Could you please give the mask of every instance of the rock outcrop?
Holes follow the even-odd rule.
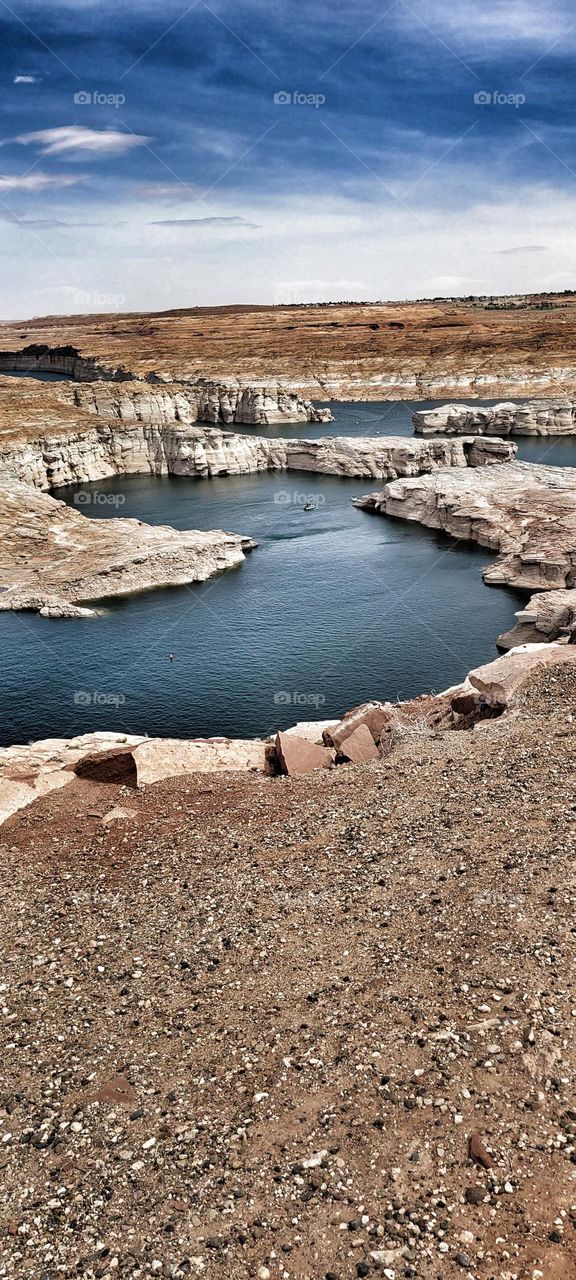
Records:
[[[571,435],[576,434],[576,401],[564,399],[534,401],[528,404],[505,402],[488,407],[450,403],[431,410],[417,410],[412,417],[415,432],[419,435],[470,435],[475,434],[501,437],[511,435],[526,436]]]
[[[164,779],[193,773],[250,771],[268,775],[278,770],[272,744],[261,740],[232,740],[224,738],[187,740],[181,739],[157,739],[112,732],[96,732],[69,739],[46,739],[27,745],[16,745],[0,749],[0,825],[14,813],[50,791],[70,784],[76,777],[98,783],[117,783],[133,787],[141,787]]]
[[[498,637],[497,647],[502,650],[508,650],[514,647],[530,643],[552,642],[560,638],[571,644],[576,643],[576,589],[542,591],[532,596],[524,608],[516,612],[517,624],[512,628]]]
[[[551,644],[535,644],[516,648],[503,656],[470,672],[468,676],[468,682],[481,700],[496,709],[505,710],[513,706],[528,680],[537,672],[547,667],[568,663],[574,665],[576,661],[576,647]]]
[[[247,386],[236,380],[216,383],[205,378],[192,385],[142,383],[135,381],[121,383],[106,381],[80,385],[64,384],[58,389],[58,396],[79,408],[104,418],[167,425],[174,423],[186,424],[200,422],[218,425],[249,425],[264,426],[295,422],[328,422],[334,420],[330,409],[315,407],[309,399],[303,399],[298,392],[278,384]]]
[[[528,591],[573,588],[576,578],[576,494],[573,469],[509,462],[497,467],[445,470],[413,479],[403,479],[387,484],[382,491],[355,501],[362,508],[418,522],[430,528],[442,530],[456,538],[474,541],[498,554],[497,559],[484,570],[483,578],[489,584],[502,584]]]
[[[131,374],[124,366],[110,367],[103,361],[93,356],[81,355],[77,348],[71,344],[50,346],[45,343],[39,342],[14,350],[0,350],[0,372],[45,373],[56,375],[80,381],[92,381],[98,379],[109,379],[113,381],[130,380]]]
[[[68,505],[16,480],[0,479],[0,609],[34,609],[46,616],[86,616],[82,603],[156,587],[205,581],[209,576],[242,564],[245,554],[256,545],[251,538],[219,531],[203,532],[177,530],[128,519],[90,520]]]

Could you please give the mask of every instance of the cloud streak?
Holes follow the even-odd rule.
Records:
[[[122,155],[135,148],[147,145],[152,140],[148,136],[113,129],[95,130],[84,126],[72,125],[40,130],[2,140],[1,146],[13,143],[26,146],[35,144],[45,156],[56,154],[60,155],[70,153],[113,157]]]
[[[40,193],[49,189],[73,187],[85,180],[83,175],[49,174],[37,171],[21,175],[0,175],[0,195],[4,192],[13,192]]]

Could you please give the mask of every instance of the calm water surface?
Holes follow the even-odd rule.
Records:
[[[513,591],[485,587],[479,573],[490,557],[488,552],[404,522],[376,517],[352,508],[351,498],[370,490],[370,482],[292,473],[202,480],[125,476],[82,486],[80,511],[93,518],[128,516],[181,528],[228,529],[254,536],[259,545],[242,567],[203,584],[151,592],[106,603],[105,617],[86,620],[45,620],[31,614],[1,614],[0,742],[4,744],[48,736],[69,736],[101,728],[165,735],[256,735],[306,719],[331,717],[369,697],[406,697],[455,683],[472,666],[495,657],[495,636],[510,625],[523,597]],[[331,405],[337,422],[317,427],[283,428],[277,434],[411,434],[412,404]],[[576,461],[573,439],[559,442],[521,441],[521,456],[567,465]],[[79,492],[70,486],[55,495],[73,503]],[[307,498],[316,503],[313,511],[302,510]]]

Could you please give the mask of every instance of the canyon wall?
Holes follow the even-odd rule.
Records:
[[[431,410],[418,410],[411,416],[416,435],[448,435],[471,434],[504,436],[511,435],[528,436],[569,435],[576,434],[576,403],[572,400],[543,400],[520,405],[512,402],[506,402],[488,407],[482,407],[451,403]]]
[[[224,383],[200,380],[193,386],[132,381],[120,384],[106,381],[79,385],[65,385],[58,389],[59,397],[86,411],[106,418],[162,424],[199,422],[227,425],[256,425],[263,426],[293,422],[321,422],[334,420],[330,409],[320,409],[294,391],[277,384],[265,386],[244,385],[236,380]]]
[[[56,369],[56,354],[72,349],[72,356],[96,363],[102,371],[101,377],[118,381],[128,377],[145,382],[195,386],[203,378],[220,385],[233,378],[246,387],[279,385],[313,399],[368,400],[479,398],[513,399],[517,396],[576,396],[576,364],[573,347],[576,297],[552,296],[503,300],[495,307],[486,299],[438,299],[418,302],[321,305],[208,307],[142,314],[100,314],[37,318],[0,326],[0,353],[29,362],[11,367]],[[65,367],[80,382],[87,376],[84,365]]]
[[[494,440],[414,440],[401,437],[364,438],[326,437],[319,440],[277,439],[233,434],[213,428],[150,425],[137,422],[118,424],[94,422],[76,429],[52,429],[48,435],[0,443],[0,459],[4,472],[43,491],[69,484],[85,483],[112,476],[133,474],[180,475],[201,478],[269,471],[305,471],[360,478],[383,479],[417,475],[445,467],[481,466],[513,457],[514,445]]]
[[[92,357],[81,357],[74,347],[52,348],[33,346],[20,352],[0,352],[0,372],[44,372],[62,376],[62,381],[51,388],[61,401],[106,418],[166,424],[174,422],[190,423],[198,421],[226,425],[254,425],[263,426],[295,422],[326,422],[334,420],[330,409],[315,407],[311,400],[302,398],[298,391],[277,381],[266,384],[254,384],[235,378],[218,381],[200,378],[191,383],[167,380],[152,375],[145,381],[134,379],[125,368],[108,368]]]
[[[92,356],[82,356],[74,346],[68,345],[51,347],[44,344],[32,344],[27,347],[17,350],[0,351],[0,372],[36,372],[56,375],[82,382],[100,379],[109,379],[113,381],[130,380],[132,375],[124,367],[111,368],[104,362]]]
[[[428,527],[441,530],[456,538],[474,541],[498,554],[497,559],[483,571],[484,581],[490,584],[501,584],[527,591],[552,591],[574,587],[576,580],[576,495],[573,469],[508,462],[498,467],[484,467],[474,471],[453,469],[413,478],[400,479],[386,485],[382,491],[356,501],[364,509],[418,522]],[[564,616],[563,608],[558,607],[558,614]]]

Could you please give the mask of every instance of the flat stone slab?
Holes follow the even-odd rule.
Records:
[[[296,776],[310,773],[316,769],[330,767],[333,762],[333,755],[331,751],[294,734],[279,732],[276,736],[276,749],[280,767],[283,773],[292,776]]]
[[[359,724],[345,739],[340,749],[340,754],[346,761],[356,764],[365,763],[381,757],[367,724]]]
[[[536,671],[559,664],[576,664],[576,646],[536,644],[512,650],[493,662],[480,667],[470,672],[468,677],[471,685],[491,706],[509,707],[525,683]]]

